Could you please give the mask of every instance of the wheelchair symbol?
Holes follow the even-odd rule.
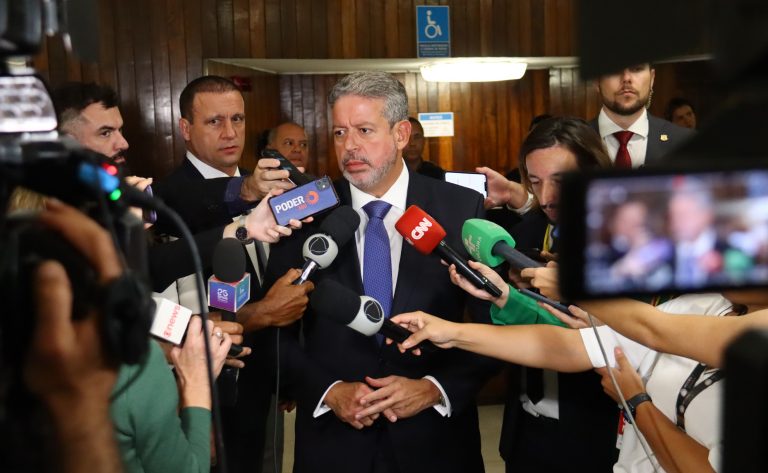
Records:
[[[424,35],[429,39],[433,39],[438,36],[442,36],[441,28],[431,17],[432,11],[427,9],[427,24],[424,29]]]

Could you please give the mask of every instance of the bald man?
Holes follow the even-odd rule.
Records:
[[[296,166],[306,168],[308,160],[308,139],[304,128],[297,124],[292,122],[285,122],[270,130],[268,137],[267,148],[273,149],[278,151]]]

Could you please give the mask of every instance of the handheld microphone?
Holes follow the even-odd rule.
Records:
[[[449,264],[454,264],[459,274],[466,278],[476,287],[484,290],[495,297],[501,297],[501,290],[480,273],[469,267],[467,261],[444,241],[446,233],[442,226],[423,210],[415,205],[411,205],[397,222],[395,227],[408,243],[415,247],[421,253],[427,255],[434,251]]]
[[[232,322],[236,321],[235,313],[250,300],[250,274],[246,272],[245,250],[241,242],[234,238],[224,238],[218,242],[214,250],[212,262],[213,274],[208,281],[208,305],[222,311],[222,320]],[[238,356],[242,351],[242,345],[232,344],[228,356]]]
[[[497,224],[483,219],[468,219],[462,226],[462,240],[465,248],[474,259],[492,267],[497,266],[506,260],[510,263],[512,267],[518,270],[546,266],[542,263],[534,260],[515,249],[515,241],[506,230]]]
[[[396,342],[401,343],[411,335],[410,331],[384,317],[384,312],[379,302],[368,296],[359,296],[353,291],[336,281],[325,279],[317,285],[310,298],[310,305],[318,314],[340,324],[345,325],[361,334],[368,336],[379,334]],[[430,341],[424,341],[411,349],[418,348],[426,352],[436,351],[436,347]]]
[[[167,299],[159,297],[154,297],[156,308],[154,318],[149,332],[156,337],[176,345],[180,345],[185,334],[190,319],[192,315],[192,311]]]
[[[353,236],[359,225],[360,218],[356,211],[349,206],[340,206],[334,210],[324,219],[319,228],[320,232],[309,236],[303,246],[302,251],[305,262],[302,268],[302,274],[291,284],[296,285],[304,283],[316,270],[328,267],[335,259],[338,254],[339,248],[343,247]]]

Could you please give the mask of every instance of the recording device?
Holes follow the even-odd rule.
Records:
[[[405,341],[412,332],[384,317],[384,312],[379,302],[368,296],[359,296],[353,291],[334,280],[325,279],[317,285],[310,298],[310,305],[320,316],[325,317],[337,323],[345,325],[361,334],[368,336],[379,334],[398,343]],[[426,352],[432,352],[437,349],[430,341],[424,341],[411,349],[418,348]]]
[[[168,299],[160,297],[153,297],[156,307],[153,321],[150,330],[150,334],[165,341],[172,343],[175,345],[181,345],[192,314],[191,310]]]
[[[222,311],[222,320],[232,322],[236,321],[236,312],[250,300],[250,291],[251,275],[246,272],[246,257],[244,245],[236,238],[224,238],[218,242],[214,250],[212,262],[213,274],[208,281],[208,305]],[[238,356],[242,351],[243,347],[237,344],[232,344],[228,356]]]
[[[312,182],[312,177],[299,171],[293,163],[282,155],[279,151],[272,149],[264,148],[261,153],[262,157],[276,159],[280,161],[278,169],[289,171],[289,179],[297,186],[301,186]]]
[[[442,226],[423,210],[415,205],[411,205],[396,223],[395,227],[407,242],[423,254],[428,255],[434,251],[445,261],[456,266],[457,271],[479,289],[483,289],[493,296],[498,298],[502,294],[501,290],[480,273],[469,267],[467,261],[444,241],[446,233]]]
[[[470,172],[461,172],[447,171],[445,174],[445,181],[451,183],[459,185],[476,191],[483,195],[484,198],[487,198],[487,179],[486,174]]]
[[[300,186],[273,197],[269,198],[269,204],[275,219],[279,225],[287,225],[291,219],[301,220],[339,205],[339,199],[329,178],[326,176],[319,179]]]
[[[494,268],[506,260],[512,267],[519,270],[546,266],[542,263],[534,260],[515,249],[515,242],[511,235],[498,224],[482,219],[469,219],[462,225],[462,240],[465,248],[473,259]]]
[[[338,254],[339,248],[343,247],[354,235],[360,223],[360,218],[357,212],[349,206],[340,206],[331,212],[320,225],[319,232],[311,235],[305,240],[302,251],[305,262],[300,276],[291,283],[296,286],[303,283],[318,269],[327,268],[335,259]]]
[[[597,172],[568,176],[563,180],[561,212],[560,290],[568,300],[670,293],[715,291],[768,285],[768,170],[757,166],[749,169],[671,170],[650,170],[646,168],[629,172]]]

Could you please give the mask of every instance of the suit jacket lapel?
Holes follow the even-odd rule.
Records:
[[[424,256],[419,253],[413,246],[403,240],[401,255],[398,272],[398,277],[395,289],[392,308],[392,315],[403,312],[411,295],[415,289],[421,285],[421,275],[424,269],[426,262]],[[415,173],[410,173],[407,198],[406,203],[406,208],[412,205],[417,205],[422,208],[430,208],[430,199],[429,194],[425,191],[425,186],[419,185],[420,176]]]
[[[648,113],[649,129],[646,151],[645,164],[653,163],[659,159],[664,153],[662,148],[664,144],[661,140],[663,122]]]
[[[356,239],[352,238],[347,244],[347,248],[339,253],[335,271],[338,281],[347,287],[355,291],[359,294],[363,294],[364,291],[361,274],[361,265],[359,261]],[[335,182],[335,186],[341,205],[352,205],[351,198],[351,193],[349,189],[350,183],[343,178]]]

